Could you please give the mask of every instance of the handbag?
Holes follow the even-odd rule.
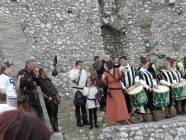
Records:
[[[86,100],[85,96],[83,94],[80,90],[77,90],[74,97],[74,105],[77,106],[81,106],[85,104]]]
[[[73,101],[75,106],[79,106],[79,107],[85,104],[86,102],[86,96],[84,96],[82,92],[79,90],[77,90],[74,97],[74,101]],[[79,85],[80,76],[81,74],[81,70],[79,76],[77,83],[75,84],[78,85]]]

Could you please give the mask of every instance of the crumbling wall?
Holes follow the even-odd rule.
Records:
[[[159,62],[163,58],[167,56],[177,57],[178,56],[183,56],[186,51],[185,41],[186,37],[186,28],[185,23],[186,9],[186,5],[184,0],[151,0],[153,1],[145,0],[99,0],[100,7],[102,15],[102,33],[105,49],[106,51],[111,53],[116,56],[127,55],[129,58],[130,62],[137,65],[138,63],[138,59],[141,55],[145,55],[151,57],[153,61]]]

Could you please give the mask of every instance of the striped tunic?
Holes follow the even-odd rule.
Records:
[[[173,84],[177,83],[174,75],[171,71],[172,70],[166,70],[162,69],[159,74],[159,77],[158,75],[161,84],[169,86],[172,84]]]
[[[134,80],[136,75],[136,71],[134,67],[132,66],[128,66],[130,65],[126,66],[121,66],[120,68],[122,71],[122,75],[121,80],[125,87],[127,88],[133,85],[134,85],[135,80]]]
[[[139,78],[140,85],[141,83],[145,88],[146,89],[147,89],[155,85],[157,85],[157,83],[153,76],[150,72],[143,68],[140,68],[140,69],[137,74],[137,75]]]
[[[171,69],[171,73],[174,75],[176,82],[180,83],[181,81],[182,80],[183,80],[181,73],[181,72],[176,69]]]

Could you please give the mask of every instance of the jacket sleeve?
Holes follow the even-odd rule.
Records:
[[[32,88],[37,86],[35,85],[33,80],[32,82],[28,77],[26,73],[25,73],[21,76],[20,83],[20,88],[23,89],[26,87],[29,87]]]

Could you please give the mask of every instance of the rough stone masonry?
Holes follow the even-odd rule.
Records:
[[[71,85],[66,75],[68,70],[72,68],[75,60],[80,59],[84,60],[87,68],[92,62],[92,58],[96,55],[102,55],[104,52],[113,54],[117,56],[123,55],[123,54],[128,56],[131,63],[137,65],[139,56],[143,54],[148,55],[155,61],[159,63],[165,56],[181,56],[186,55],[186,20],[186,0],[0,0],[0,23],[3,23],[3,19],[15,19],[13,18],[20,19],[20,24],[25,40],[24,39],[26,45],[20,46],[23,47],[25,57],[21,57],[23,64],[28,55],[33,59],[37,59],[39,66],[47,66],[51,71],[53,58],[56,54],[58,57],[58,69],[60,73],[58,77],[54,79],[59,90],[62,96],[68,96],[72,97],[70,86]],[[179,130],[180,137],[173,137],[172,134],[170,139],[185,139],[185,126],[186,126],[184,122],[182,127],[175,124],[174,130],[173,128],[168,126],[165,134],[157,139],[164,139],[168,137],[170,133],[175,133]],[[7,50],[15,50],[17,46],[13,47],[9,45],[0,46],[0,55],[5,57],[7,59],[11,59],[15,61],[20,58],[14,54],[12,59],[10,55],[6,55]],[[119,134],[119,130],[107,127],[111,130],[104,129],[103,133],[111,132],[111,134],[117,130],[117,138],[127,139],[129,133],[124,132],[125,127],[120,129],[123,133]],[[112,136],[102,135],[106,139],[112,139]],[[0,36],[6,38],[0,30]],[[144,139],[140,136],[141,131],[139,134],[138,139]],[[154,133],[148,132],[149,135],[154,135]],[[12,51],[12,54],[17,52],[16,51]],[[132,132],[137,130],[130,130]],[[16,27],[18,22],[16,21]],[[183,136],[181,132],[184,132]],[[156,137],[150,138],[155,139]]]

